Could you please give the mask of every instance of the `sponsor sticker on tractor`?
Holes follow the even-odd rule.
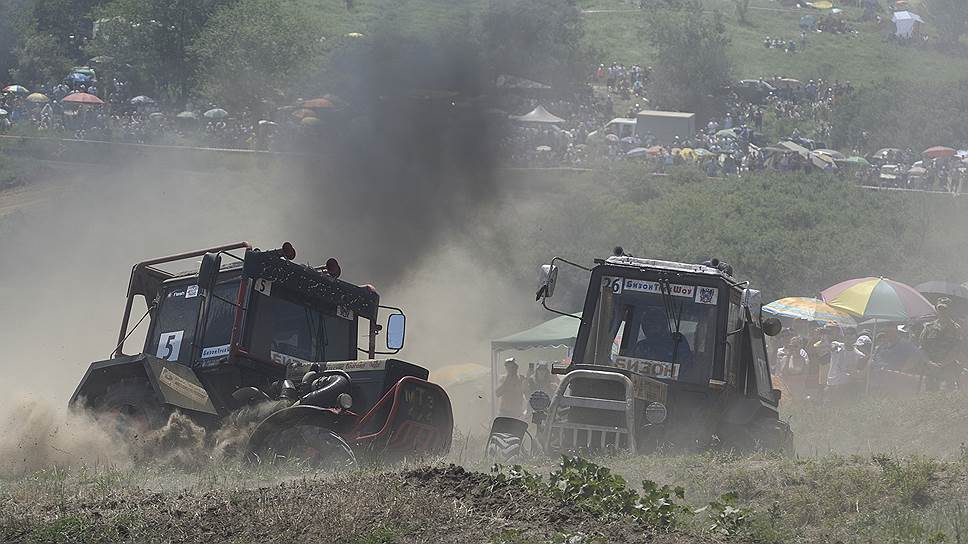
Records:
[[[182,377],[176,374],[167,368],[163,368],[158,379],[160,383],[174,391],[195,402],[201,404],[206,404],[209,398],[205,390],[201,386],[194,384]]]
[[[230,351],[230,344],[225,344],[225,345],[209,347],[204,348],[201,353],[201,358],[205,359],[229,355]]]
[[[680,365],[667,362],[621,356],[615,358],[615,366],[644,376],[655,378],[677,380],[678,376]]]
[[[623,290],[628,291],[652,293],[660,294],[664,291],[659,282],[626,278],[624,281]],[[673,296],[692,298],[696,290],[696,286],[675,284],[668,284],[668,288]]]
[[[384,370],[386,367],[386,359],[373,359],[371,360],[363,360],[336,362],[327,364],[327,368],[331,369],[348,371],[367,370]]]
[[[697,288],[695,299],[695,303],[714,305],[718,303],[718,288],[712,287],[703,287],[701,286]]]

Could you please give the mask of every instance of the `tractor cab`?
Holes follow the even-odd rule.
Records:
[[[701,392],[731,388],[775,406],[777,401],[771,384],[759,308],[759,293],[746,287],[719,267],[668,262],[623,256],[616,256],[598,262],[592,270],[583,313],[591,318],[581,320],[572,363],[621,368],[684,391]]]
[[[290,369],[361,358],[374,359],[379,353],[393,355],[403,347],[405,315],[397,309],[380,307],[379,295],[371,286],[358,286],[339,279],[341,267],[331,258],[324,267],[315,268],[294,263],[295,251],[287,242],[281,249],[262,251],[240,243],[146,261],[133,266],[117,347],[109,360],[93,363],[71,400],[97,399],[120,379],[136,378],[138,367],[144,367],[167,405],[221,416],[237,408],[240,402],[231,395],[241,387],[254,387],[263,391],[286,377]],[[125,355],[126,341],[138,326],[146,328],[145,343],[137,355]],[[391,311],[386,324],[387,351],[376,351],[376,338],[385,328],[378,321],[381,308]],[[149,311],[129,330],[135,299],[142,297]],[[167,271],[173,267],[201,259],[199,269],[181,273]]]
[[[666,445],[690,446],[723,443],[744,449],[753,445],[787,450],[791,440],[788,426],[778,419],[779,391],[772,387],[764,334],[777,334],[781,328],[775,319],[760,319],[760,294],[732,276],[732,268],[718,260],[694,264],[636,258],[617,250],[617,254],[589,268],[558,258],[543,267],[537,298],[547,310],[564,315],[574,315],[547,306],[556,289],[559,263],[575,266],[590,274],[574,350],[569,362],[554,365],[553,372],[564,376],[550,403],[532,403],[534,422],[540,423],[536,440],[549,452],[612,449],[643,451]],[[507,430],[521,427],[507,421],[494,421],[500,445],[517,443]]]

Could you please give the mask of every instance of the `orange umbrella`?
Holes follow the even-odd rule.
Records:
[[[957,151],[953,148],[942,146],[936,146],[925,150],[922,155],[928,158],[935,158],[950,157],[956,155]]]
[[[334,104],[327,98],[321,97],[307,100],[302,103],[302,108],[317,108],[321,109],[326,108],[333,108]]]
[[[83,104],[90,104],[99,105],[105,103],[96,96],[88,93],[75,93],[69,95],[61,101],[65,102]]]

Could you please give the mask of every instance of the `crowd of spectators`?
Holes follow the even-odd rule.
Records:
[[[134,96],[129,83],[115,78],[102,87],[94,77],[73,73],[61,83],[32,85],[30,90],[19,86],[12,86],[0,96],[0,130],[24,129],[20,133],[128,143],[167,145],[183,145],[235,149],[290,150],[316,128],[314,123],[304,121],[315,112],[296,108],[285,108],[260,114],[247,110],[229,113],[211,104],[188,104],[182,109],[166,108],[150,97]],[[79,92],[98,97],[100,103],[72,103],[63,99]]]
[[[829,323],[823,324],[795,322],[777,337],[773,370],[780,383],[795,391],[797,396],[822,403],[844,402],[861,394],[892,395],[900,393],[913,394],[923,388],[929,391],[960,388],[962,378],[966,371],[962,363],[968,350],[962,331],[967,319],[963,312],[956,311],[951,299],[943,297],[937,300],[937,317],[929,321],[906,323],[882,323],[874,327],[845,328]]]

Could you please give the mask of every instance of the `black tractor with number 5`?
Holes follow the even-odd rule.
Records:
[[[428,382],[429,370],[392,357],[403,348],[406,319],[401,309],[381,306],[379,294],[370,286],[358,286],[340,279],[341,270],[335,258],[318,268],[293,263],[295,251],[289,242],[278,249],[263,252],[243,242],[139,262],[132,269],[117,345],[110,359],[91,364],[71,399],[70,406],[87,408],[134,441],[165,425],[176,410],[204,429],[215,430],[229,422],[252,429],[244,448],[249,458],[263,462],[283,458],[324,466],[346,466],[365,459],[384,461],[447,453],[452,440],[453,420],[450,399],[440,386]],[[143,330],[146,338],[139,354],[125,355],[125,343],[136,329]],[[144,316],[129,330],[132,314],[138,302],[147,307]],[[197,270],[181,273],[169,270],[201,259]],[[377,351],[377,335],[385,334],[385,351]],[[381,309],[386,315],[385,327],[380,320]]]
[[[538,391],[530,396],[532,424],[518,418],[499,417],[494,420],[486,452],[502,462],[527,452],[542,451],[546,453],[623,451],[648,452],[661,448],[700,449],[720,447],[745,451],[760,449],[793,453],[793,436],[788,424],[779,418],[780,391],[773,388],[764,335],[775,335],[782,329],[776,318],[761,318],[759,293],[733,277],[732,267],[717,260],[691,264],[632,257],[617,247],[615,255],[588,268],[557,257],[543,267],[537,297],[548,311],[574,316],[548,307],[547,301],[555,292],[560,262],[590,272],[590,278],[571,360],[553,365],[552,373],[563,376],[554,396]]]

